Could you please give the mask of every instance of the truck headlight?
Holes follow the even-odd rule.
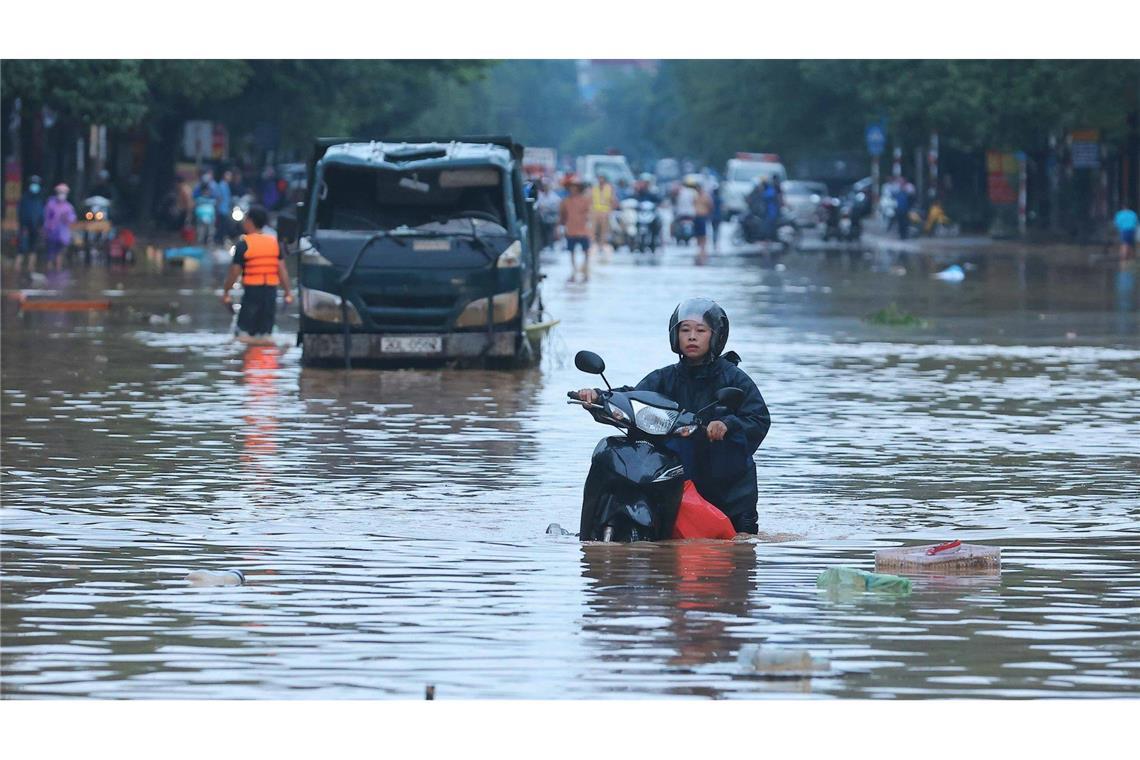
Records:
[[[300,288],[301,308],[303,315],[315,320],[343,325],[344,310],[342,310],[342,300],[341,296],[323,291],[303,287]],[[347,306],[348,324],[353,325],[361,325],[362,321],[358,312],[352,303],[348,301]]]
[[[492,324],[498,324],[508,322],[517,318],[519,313],[519,296],[517,291],[495,294],[491,299],[492,317]],[[488,321],[487,316],[488,298],[481,298],[471,302],[465,307],[456,322],[456,327],[485,327]]]
[[[334,264],[322,255],[315,246],[313,246],[310,238],[306,236],[298,239],[298,248],[300,252],[301,259],[301,263],[310,265],[321,266],[331,266]]]
[[[522,250],[520,241],[514,241],[507,249],[500,254],[497,260],[497,268],[516,268],[520,266],[521,256]]]

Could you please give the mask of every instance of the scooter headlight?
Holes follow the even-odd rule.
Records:
[[[633,408],[635,422],[638,428],[644,432],[653,435],[665,435],[670,432],[680,412],[661,409],[631,400],[631,404]]]

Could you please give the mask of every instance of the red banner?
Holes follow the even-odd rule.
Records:
[[[1004,205],[1009,204],[1016,204],[1018,199],[1019,166],[1016,154],[996,151],[987,151],[986,157],[987,175],[987,194],[991,203]]]

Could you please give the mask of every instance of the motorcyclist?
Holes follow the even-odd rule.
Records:
[[[719,414],[699,433],[686,439],[670,439],[668,445],[674,448],[684,464],[687,477],[693,481],[699,493],[729,517],[738,533],[758,533],[758,492],[754,454],[770,428],[770,414],[763,398],[752,379],[737,366],[740,359],[734,352],[722,355],[729,332],[729,321],[725,312],[716,302],[706,298],[691,298],[678,304],[669,322],[670,348],[681,357],[679,362],[651,372],[634,388],[615,388],[619,391],[639,390],[654,391],[671,399],[687,410],[696,411],[712,403],[718,390],[735,386],[745,392],[744,400],[736,412]],[[601,393],[599,389],[584,388],[578,391],[579,399],[594,404]]]
[[[634,186],[635,190],[635,198],[639,203],[644,202],[648,202],[652,203],[656,206],[660,203],[660,199],[658,195],[652,191],[650,184],[647,180],[641,179],[636,182]]]

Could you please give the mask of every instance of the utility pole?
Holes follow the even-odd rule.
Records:
[[[939,174],[939,139],[937,131],[933,131],[931,134],[928,159],[931,193],[931,201],[936,200],[940,198]]]
[[[1061,216],[1060,209],[1060,172],[1057,135],[1053,132],[1049,133],[1049,149],[1047,170],[1049,193],[1049,230],[1055,234],[1059,232]]]
[[[1017,151],[1018,171],[1017,213],[1019,234],[1023,239],[1026,235],[1027,229],[1027,163],[1026,154],[1021,151]]]

